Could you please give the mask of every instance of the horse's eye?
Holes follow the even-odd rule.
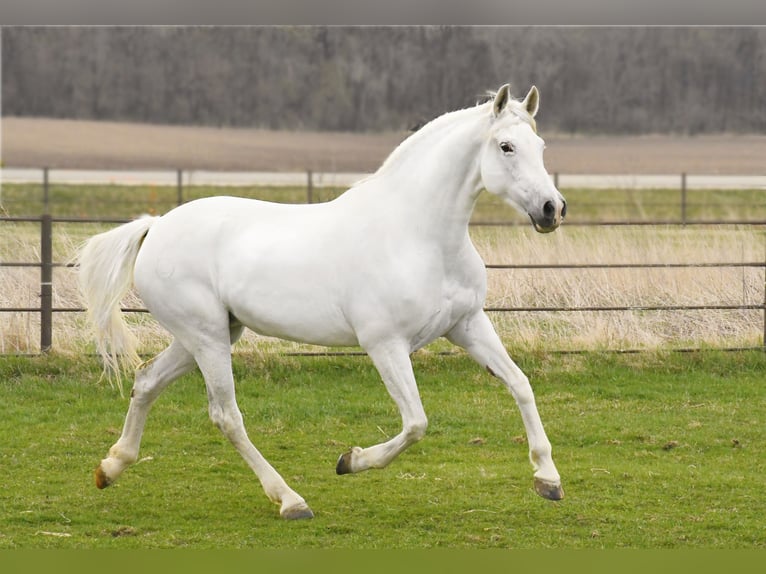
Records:
[[[514,152],[514,148],[513,145],[507,142],[501,142],[499,147],[503,153],[509,154]]]

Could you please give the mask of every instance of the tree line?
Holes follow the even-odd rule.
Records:
[[[541,90],[540,121],[545,130],[576,133],[664,133],[761,132],[766,130],[766,28],[752,27],[368,27],[283,26],[272,27],[2,27],[2,115],[33,116],[195,125],[324,130],[367,131],[409,129],[446,111],[468,106],[484,99],[487,92],[509,81],[517,98],[524,95],[532,83]]]

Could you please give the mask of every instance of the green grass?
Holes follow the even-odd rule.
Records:
[[[145,213],[162,214],[177,206],[177,188],[170,186],[73,185],[51,184],[49,189],[50,211],[54,216],[83,217],[118,217],[131,218]],[[599,190],[579,189],[564,189],[569,207],[567,220],[571,223],[601,221],[681,221],[681,189],[647,189],[641,190],[611,189]],[[688,190],[686,220],[766,220],[766,201],[762,190]],[[303,187],[247,187],[188,186],[183,189],[183,200],[188,201],[205,196],[227,194],[285,203],[303,203],[307,201],[307,190]],[[40,184],[3,184],[1,208],[10,216],[36,216],[43,212],[43,190]],[[480,197],[473,218],[475,222],[529,222],[497,197],[484,192]],[[343,192],[343,188],[314,188],[313,202],[328,201]]]
[[[522,355],[517,361],[531,379],[567,496],[556,504],[534,495],[523,429],[515,403],[501,385],[463,355],[415,354],[414,364],[430,425],[428,435],[385,469],[351,476],[335,476],[335,458],[350,445],[367,446],[399,431],[399,415],[367,357],[296,357],[235,355],[234,368],[240,405],[252,440],[293,487],[306,498],[316,515],[312,521],[283,522],[246,465],[208,420],[204,385],[198,373],[186,376],[161,396],[149,417],[139,463],[128,470],[115,485],[101,492],[93,486],[92,471],[119,434],[128,401],[99,382],[96,359],[59,356],[0,357],[0,509],[0,548],[481,548],[763,548],[766,544],[766,504],[760,491],[766,460],[766,403],[763,399],[764,352],[661,354]]]
[[[178,205],[177,188],[169,186],[149,185],[141,186],[119,185],[79,185],[51,184],[49,188],[49,210],[52,215],[64,217],[118,217],[131,218],[143,214],[163,214]],[[198,198],[224,194],[285,203],[306,203],[308,191],[303,187],[259,186],[188,186],[183,189],[183,201],[187,202]],[[22,216],[37,216],[44,210],[42,185],[37,184],[4,184],[2,193],[3,207],[9,215]],[[343,190],[335,188],[314,188],[312,198],[314,202],[326,201],[339,195]]]
[[[656,221],[671,222],[681,222],[682,216],[680,188],[666,189],[597,189],[575,188],[562,190],[568,205],[567,224],[581,223],[625,221],[636,222]],[[766,217],[766,196],[762,190],[700,190],[687,190],[685,217],[687,222],[700,221],[763,221]],[[480,198],[472,220],[478,222],[518,221],[526,224],[526,218],[519,216],[498,197],[485,193]]]

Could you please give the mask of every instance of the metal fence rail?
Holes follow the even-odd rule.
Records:
[[[315,203],[320,189],[346,189],[370,174],[366,173],[302,172],[283,173],[279,172],[236,172],[189,170],[83,170],[40,168],[0,168],[0,181],[9,184],[40,184],[40,213],[51,213],[50,185],[54,183],[62,185],[147,186],[169,190],[168,200],[177,206],[189,199],[188,189],[195,186],[232,187],[280,187],[303,188],[306,203]],[[729,175],[677,174],[647,175],[561,174],[557,172],[550,175],[554,183],[560,189],[619,190],[629,192],[637,190],[678,190],[678,196],[671,201],[653,204],[669,206],[679,217],[665,220],[643,218],[635,221],[568,221],[568,226],[615,225],[673,225],[679,223],[690,225],[749,224],[766,225],[766,220],[696,219],[689,216],[691,208],[702,206],[689,200],[690,190],[758,190],[766,193],[766,175]],[[486,221],[473,221],[473,225],[509,225],[508,222]],[[0,184],[0,203],[11,204],[14,200],[3,197]],[[747,207],[761,209],[766,207],[766,203],[762,202]]]
[[[487,270],[562,269],[600,269],[701,268],[757,268],[764,269],[765,282],[764,289],[764,303],[758,304],[660,305],[569,306],[521,306],[517,307],[495,306],[485,307],[485,311],[506,313],[519,312],[616,312],[649,311],[664,312],[677,311],[730,310],[764,310],[762,349],[766,350],[766,260],[760,261],[734,262],[730,261],[698,263],[625,263],[509,264],[486,264]],[[54,217],[48,214],[36,217],[0,217],[0,222],[23,222],[40,224],[40,262],[16,261],[0,262],[0,267],[19,268],[40,268],[40,306],[33,306],[0,308],[0,313],[40,313],[40,349],[43,354],[52,350],[53,318],[56,313],[81,313],[87,310],[80,307],[53,307],[53,269],[59,267],[72,267],[72,264],[52,261],[53,223],[122,223],[129,220],[118,218],[90,218]],[[132,313],[147,313],[146,308],[126,308],[122,311]]]

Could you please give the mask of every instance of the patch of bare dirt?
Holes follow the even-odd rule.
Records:
[[[167,169],[245,171],[284,171],[365,172],[374,171],[388,155],[408,134],[403,132],[371,134],[269,131],[250,129],[167,126],[126,123],[7,117],[2,119],[2,163],[9,167],[40,167],[84,169]],[[567,174],[674,174],[685,172],[692,174],[737,174],[758,175],[766,173],[766,135],[713,135],[692,137],[667,135],[637,136],[572,136],[549,134],[540,134],[547,140],[546,165],[549,171]]]

